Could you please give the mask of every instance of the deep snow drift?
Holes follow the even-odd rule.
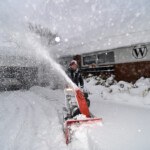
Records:
[[[149,138],[150,140],[150,129],[149,131],[150,121],[149,117],[150,111],[149,101],[150,97],[149,89],[150,85],[150,79],[146,79],[142,78],[137,81],[135,85],[124,82],[120,82],[108,86],[96,85],[94,84],[98,81],[93,78],[89,78],[85,80],[85,85],[90,92],[89,97],[91,101],[90,111],[98,117],[103,117],[103,125],[93,124],[84,124],[80,126],[73,136],[72,142],[66,147],[61,121],[62,113],[62,108],[64,105],[64,95],[63,90],[51,90],[48,86],[47,88],[39,87],[33,87],[28,91],[20,91],[0,92],[0,99],[0,149],[5,150],[35,150],[56,150],[60,149],[83,150],[97,150],[101,149],[105,150],[134,150],[132,149],[141,150],[146,150],[150,149]]]

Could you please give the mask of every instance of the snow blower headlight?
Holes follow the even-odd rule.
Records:
[[[66,91],[73,91],[73,89],[71,88],[67,88]]]

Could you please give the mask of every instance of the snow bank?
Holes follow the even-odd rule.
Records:
[[[86,86],[88,90],[89,91],[93,94],[97,94],[95,95],[99,96],[99,100],[106,100],[121,103],[125,103],[131,105],[137,105],[143,107],[150,107],[148,106],[150,103],[150,78],[143,78],[143,77],[136,81],[136,83],[134,84],[123,81],[117,82],[113,80],[113,77],[111,77],[106,80],[104,80],[99,77],[91,77],[87,79],[86,80]]]

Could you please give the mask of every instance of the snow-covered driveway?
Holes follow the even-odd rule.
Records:
[[[107,150],[150,150],[150,145],[149,141],[150,137],[150,121],[149,117],[150,111],[149,106],[146,107],[132,106],[124,104],[121,104],[107,100],[100,100],[99,96],[95,94],[90,95],[91,103],[91,111],[98,117],[103,117],[104,122],[103,126],[95,126],[87,128],[80,127],[78,132],[72,142],[72,143],[66,146],[61,124],[60,119],[61,110],[64,103],[64,96],[63,91],[59,90],[51,90],[47,88],[34,87],[27,91],[0,92],[0,149],[3,150],[57,150],[61,149],[80,150],[100,150],[98,149]]]
[[[35,90],[34,88],[30,91],[24,91],[4,92],[0,93],[0,149],[3,150],[39,150],[66,149],[65,141],[63,136],[62,127],[60,123],[59,124],[58,114],[56,109],[51,100],[53,100],[57,102],[57,92],[53,93],[52,91],[48,91],[47,94],[43,95],[46,97],[42,97],[42,95],[38,95],[42,93],[42,90],[39,94],[33,91],[39,92],[40,90],[37,89]],[[47,95],[51,95],[51,99],[49,101]],[[61,93],[60,91],[59,96]]]
[[[108,101],[101,101],[101,103],[99,104],[95,102],[92,106],[91,110],[98,116],[102,116],[103,118],[104,124],[101,128],[97,128],[91,131],[89,134],[91,134],[92,144],[96,146],[97,149],[114,150],[149,150],[150,148],[150,116],[149,118],[150,113],[150,109],[136,106],[132,106],[115,103]],[[100,108],[98,109],[94,109],[94,107]]]

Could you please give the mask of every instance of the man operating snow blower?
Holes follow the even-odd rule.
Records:
[[[73,84],[69,85],[64,89],[65,99],[65,107],[63,107],[63,128],[65,135],[66,140],[66,144],[68,144],[70,143],[72,139],[72,135],[74,131],[73,128],[70,128],[74,125],[78,125],[84,122],[89,122],[102,121],[102,118],[97,118],[89,111],[90,101],[88,98],[88,94],[84,89],[84,82],[81,73],[81,71],[79,70],[77,62],[74,60],[72,60],[67,71],[67,73],[70,78],[73,82]]]
[[[89,108],[90,104],[90,100],[88,98],[88,94],[84,89],[84,82],[83,78],[81,74],[81,72],[78,67],[77,61],[76,60],[72,60],[70,63],[70,65],[67,71],[67,73],[71,80],[79,87],[80,87],[80,88],[83,93],[88,106]],[[76,116],[76,115],[80,114],[80,111],[76,106],[72,112],[72,117]]]

